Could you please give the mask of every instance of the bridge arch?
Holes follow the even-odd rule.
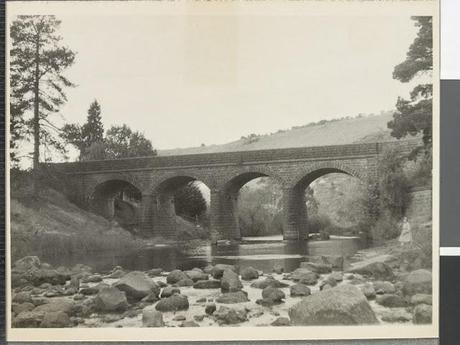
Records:
[[[120,179],[110,179],[106,178],[104,181],[96,184],[90,189],[90,193],[88,196],[88,202],[90,209],[106,218],[110,220],[116,219],[121,225],[129,227],[136,227],[139,223],[140,211],[142,200],[142,191],[140,188],[126,180]]]
[[[367,180],[367,174],[361,170],[342,162],[323,161],[315,163],[309,165],[308,168],[296,174],[289,186],[284,189],[283,194],[283,207],[285,215],[284,236],[287,239],[305,239],[308,235],[308,217],[306,203],[305,192],[312,182],[321,177],[333,173],[340,173],[357,178],[366,184]]]
[[[182,188],[194,182],[200,183],[207,188],[209,188],[207,183],[195,175],[183,173],[176,174],[167,176],[155,183],[152,189],[152,211],[154,215],[153,219],[157,234],[161,235],[162,237],[169,238],[175,237],[177,235],[178,223],[180,220],[177,216],[185,219],[189,223],[187,226],[193,225],[198,226],[197,219],[202,217],[193,217],[183,214],[178,214],[178,210],[176,206],[176,192]]]

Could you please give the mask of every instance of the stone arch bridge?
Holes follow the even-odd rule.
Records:
[[[304,239],[308,233],[305,197],[305,189],[315,179],[329,173],[344,173],[358,178],[367,185],[377,173],[378,157],[389,142],[298,148],[275,149],[252,151],[130,158],[124,159],[48,164],[53,170],[65,175],[68,196],[85,206],[89,206],[106,217],[113,215],[114,194],[121,187],[129,187],[138,194],[138,211],[134,217],[143,235],[170,238],[174,237],[176,232],[176,221],[173,197],[175,190],[192,181],[200,181],[210,188],[210,213],[211,227],[218,235],[218,239],[240,239],[240,231],[235,210],[238,193],[241,187],[252,179],[265,176],[271,177],[279,183],[283,191],[283,236],[285,240],[293,240]]]

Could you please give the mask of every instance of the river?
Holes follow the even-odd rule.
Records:
[[[191,269],[195,267],[202,268],[209,264],[223,263],[237,265],[241,268],[251,266],[266,273],[271,272],[274,266],[281,265],[287,273],[299,267],[301,261],[305,261],[305,256],[330,255],[351,256],[361,249],[366,248],[365,241],[357,237],[337,237],[331,236],[331,240],[323,241],[296,241],[292,242],[282,241],[282,236],[268,236],[266,237],[252,237],[244,238],[240,243],[220,246],[205,244],[201,244],[194,247],[190,246],[176,246],[158,245],[131,252],[119,253],[108,252],[86,253],[82,255],[74,255],[56,258],[42,258],[54,266],[65,266],[70,267],[78,263],[87,265],[93,268],[93,271],[102,273],[110,271],[114,266],[121,266],[126,269],[146,271],[155,268],[161,268],[167,272],[177,268],[183,270]]]

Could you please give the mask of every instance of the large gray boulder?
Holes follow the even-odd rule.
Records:
[[[161,327],[165,326],[162,313],[156,310],[154,306],[148,306],[143,309],[142,314],[142,321],[143,327]]]
[[[243,286],[239,278],[238,274],[233,271],[233,270],[229,269],[225,270],[221,279],[221,288],[222,292],[235,292],[240,290],[244,287]]]
[[[122,277],[114,286],[121,291],[123,291],[126,293],[127,297],[135,300],[139,300],[152,293],[152,292],[158,296],[160,292],[160,289],[153,280],[144,273],[139,271],[132,271]]]
[[[392,308],[401,307],[406,307],[407,305],[407,301],[402,297],[398,295],[394,294],[383,294],[376,297],[376,303],[377,303],[383,306]]]
[[[213,313],[213,316],[215,316],[217,320],[220,324],[237,324],[242,322],[247,321],[247,311],[244,309],[235,309],[223,306],[221,306],[218,310]]]
[[[292,325],[347,325],[374,324],[379,323],[371,307],[363,293],[357,287],[348,284],[344,284],[334,288],[328,289],[304,298],[298,303],[289,309],[289,314]]]
[[[182,295],[172,295],[172,296],[162,299],[155,305],[155,308],[159,311],[166,312],[173,311],[186,310],[189,308],[189,304],[188,299],[186,296]]]
[[[40,325],[40,327],[45,328],[62,328],[69,327],[70,325],[70,319],[66,312],[58,311],[56,312],[51,312],[44,314],[43,320],[42,321]]]
[[[27,256],[16,261],[13,266],[13,269],[23,272],[28,271],[32,269],[38,269],[41,267],[41,263],[38,257],[36,256]]]
[[[241,275],[241,279],[248,281],[250,280],[257,279],[258,279],[259,275],[258,271],[255,268],[251,267],[247,267],[243,269],[242,269],[240,273]]]
[[[290,287],[290,296],[293,297],[305,297],[311,295],[311,291],[309,287],[308,286],[304,284],[298,283],[299,284],[295,284]]]
[[[231,292],[225,293],[220,296],[216,298],[216,302],[224,304],[231,304],[248,302],[249,300],[246,293],[242,291],[239,291],[235,292]]]
[[[196,282],[202,280],[208,280],[209,278],[208,274],[205,273],[201,271],[201,272],[195,269],[187,271],[184,273],[194,282]]]
[[[269,286],[262,290],[262,298],[268,300],[270,300],[274,302],[281,302],[286,297],[284,292],[281,290],[277,288],[271,287]]]
[[[303,284],[310,285],[314,285],[317,283],[318,279],[318,274],[308,269],[304,268],[299,268],[295,270],[289,275],[290,279],[294,281],[302,281]]]
[[[235,272],[237,272],[237,270],[234,265],[220,264],[215,264],[217,265],[213,266],[210,272],[211,275],[216,279],[220,279],[223,275],[225,270],[231,270]]]
[[[280,288],[288,287],[289,285],[285,283],[279,281],[272,277],[267,277],[266,279],[253,282],[250,286],[254,288],[264,289],[269,286],[271,287]]]
[[[395,277],[393,270],[390,266],[383,262],[368,262],[364,261],[359,263],[354,264],[347,272],[350,273],[356,273],[365,276],[370,276],[376,279],[385,280],[393,280]]]
[[[108,287],[100,290],[96,296],[94,300],[96,309],[100,311],[122,311],[127,310],[128,304],[125,292],[113,287]]]
[[[406,276],[403,283],[403,291],[405,295],[411,296],[418,293],[427,294],[432,294],[432,274],[429,270],[421,269],[419,270],[413,271]]]
[[[413,313],[413,320],[414,324],[428,324],[432,323],[432,307],[431,305],[423,304],[419,304],[414,308]]]
[[[182,280],[186,279],[190,279],[185,272],[184,272],[180,270],[173,270],[167,275],[167,279],[166,279],[168,284],[174,284]]]

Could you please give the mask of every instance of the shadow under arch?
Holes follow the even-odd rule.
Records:
[[[208,185],[205,182],[194,176],[183,174],[185,175],[176,175],[167,177],[153,187],[153,194],[154,198],[153,203],[154,223],[155,233],[160,236],[166,238],[175,238],[178,234],[179,229],[188,230],[192,231],[192,227],[199,228],[201,227],[198,220],[198,217],[193,217],[183,214],[178,214],[176,211],[175,197],[178,190],[194,182],[199,183],[209,189]],[[202,194],[203,190],[199,190]]]
[[[90,194],[89,206],[92,211],[110,220],[117,220],[122,226],[129,227],[133,227],[138,225],[140,217],[140,207],[142,200],[142,194],[139,188],[126,180],[116,179],[106,180],[98,184],[94,187],[91,196]]]

